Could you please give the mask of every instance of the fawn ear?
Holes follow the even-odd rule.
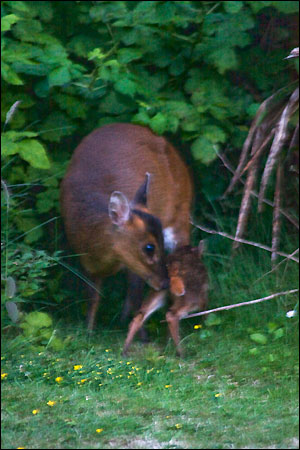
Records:
[[[185,293],[185,288],[184,283],[182,278],[178,276],[171,276],[170,281],[170,290],[173,295],[178,296],[183,296]]]

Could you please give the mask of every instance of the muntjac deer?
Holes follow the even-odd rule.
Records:
[[[190,226],[189,219],[193,190],[189,171],[176,150],[165,138],[157,136],[145,127],[131,124],[115,123],[97,129],[83,139],[73,154],[70,165],[61,186],[61,209],[68,240],[74,251],[79,254],[82,266],[99,289],[103,278],[113,274],[124,267],[147,282],[153,289],[148,315],[160,306],[169,283],[164,253],[164,246],[171,250],[178,246],[189,245]],[[99,302],[99,293],[94,292],[88,315],[88,329],[93,329]]]
[[[196,310],[205,310],[208,302],[208,278],[206,269],[201,259],[203,245],[201,242],[198,247],[184,246],[178,247],[173,253],[168,255],[167,260],[168,273],[170,281],[169,292],[171,299],[171,306],[169,310],[166,314],[166,318],[171,336],[173,339],[176,347],[177,355],[182,356],[182,352],[180,347],[179,328],[179,321],[189,313]],[[126,353],[136,333],[140,328],[152,311],[151,303],[153,298],[150,296],[141,306],[137,314],[130,325],[129,332],[125,343],[124,352]],[[132,309],[135,305],[129,304],[126,308]],[[161,295],[165,295],[165,290]],[[126,302],[130,302],[129,297]]]

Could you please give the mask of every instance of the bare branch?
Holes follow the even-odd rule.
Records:
[[[263,278],[276,270],[281,264],[285,262],[288,258],[284,258],[282,261],[272,268],[273,269],[264,274],[255,281],[257,281]],[[297,253],[299,252],[299,248],[297,249],[293,252],[290,254],[289,255],[289,256],[293,256]]]
[[[220,307],[206,311],[204,311],[197,313],[191,314],[181,318],[184,319],[190,319],[188,318],[204,315],[223,310],[227,310],[242,306],[246,306],[252,304],[258,303],[264,301],[280,296],[287,295],[295,293],[299,291],[299,289],[294,289],[288,291],[277,293],[272,294],[266,297],[261,298],[253,300],[246,302],[239,303],[226,306]]]
[[[198,228],[203,231],[212,234],[217,234],[232,240],[257,247],[263,249],[267,251],[272,252],[272,248],[269,247],[262,244],[247,240],[239,238],[236,238],[224,232],[219,232],[215,230],[212,230],[202,226],[194,224],[191,220],[190,222],[191,224],[197,228]],[[287,254],[279,251],[277,251],[277,255],[278,254],[296,262],[299,263],[299,260],[293,256]]]
[[[271,258],[272,264],[274,264],[278,256],[277,252],[279,247],[280,235],[280,213],[281,191],[282,179],[283,175],[283,171],[281,165],[278,165],[277,170],[276,185],[275,189],[274,202],[273,216],[272,235],[272,254]]]
[[[238,221],[235,238],[241,238],[245,231],[247,224],[251,202],[251,192],[255,182],[257,174],[258,166],[258,161],[256,158],[256,163],[252,166],[248,174],[245,186],[243,198],[241,204]],[[239,245],[236,241],[232,248],[236,249]]]
[[[299,88],[296,88],[289,99],[288,103],[284,109],[279,121],[278,126],[263,173],[262,177],[261,186],[259,194],[259,199],[258,208],[260,212],[262,209],[262,202],[270,176],[274,167],[277,162],[278,158],[286,139],[287,135],[287,129],[289,120],[292,115],[297,109],[299,105]]]
[[[221,160],[226,168],[232,173],[234,173],[234,170],[224,154],[221,154],[217,152],[217,155]],[[298,229],[299,229],[299,225],[297,221],[292,217],[284,210],[280,207],[280,213],[284,216]],[[264,198],[263,201],[265,203],[272,207],[274,207],[274,203],[273,202],[269,200]],[[250,195],[256,196],[254,197],[258,198],[258,193],[252,190]],[[239,180],[242,184],[245,184],[244,180],[240,177]]]

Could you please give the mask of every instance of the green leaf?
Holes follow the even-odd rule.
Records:
[[[202,132],[204,137],[214,143],[218,143],[219,142],[224,143],[226,140],[226,135],[224,131],[219,127],[215,125],[207,125],[203,127]]]
[[[71,78],[69,70],[67,67],[60,67],[51,71],[48,77],[49,87],[56,86],[60,86],[65,84],[71,81]]]
[[[209,140],[203,136],[198,137],[193,143],[191,147],[191,151],[193,155],[196,160],[200,160],[202,163],[207,165],[213,161],[217,156],[217,152],[218,148],[217,144],[214,144]]]
[[[269,333],[273,333],[278,327],[278,324],[277,324],[273,322],[268,322],[267,326],[268,330]]]
[[[27,139],[18,143],[18,152],[20,155],[20,157],[26,161],[33,167],[41,169],[50,169],[50,162],[48,158],[45,150],[42,144],[38,141],[34,139]]]
[[[10,30],[13,24],[22,19],[14,14],[10,14],[1,18],[1,32],[4,32]]]
[[[250,335],[250,339],[259,344],[264,345],[267,343],[267,339],[266,336],[260,333],[254,333]]]
[[[127,78],[122,78],[116,82],[114,86],[117,91],[124,95],[129,95],[127,96],[133,97],[136,91],[136,83],[133,81]]]
[[[203,340],[204,340],[212,336],[212,332],[208,330],[202,330],[200,334],[199,335],[200,339]]]
[[[280,328],[273,332],[274,340],[275,340],[279,339],[283,337],[285,333],[284,334],[284,329],[282,328]]]
[[[234,14],[239,12],[243,7],[243,1],[224,1],[223,4],[226,12]]]
[[[143,53],[141,50],[132,48],[124,48],[118,51],[118,59],[120,63],[122,63],[126,64],[134,60],[140,59],[143,55]]]
[[[167,118],[160,112],[155,115],[155,116],[151,118],[149,125],[152,129],[153,131],[159,135],[163,134],[165,132],[167,124]]]
[[[3,62],[1,64],[1,74],[4,80],[8,83],[14,85],[21,85],[25,84],[23,82],[12,68],[7,64]]]
[[[206,320],[205,321],[205,325],[208,326],[213,326],[221,324],[221,319],[218,315],[214,314],[209,314]]]
[[[57,110],[57,111],[49,115],[46,120],[42,123],[41,128],[41,132],[44,140],[47,140],[55,142],[59,142],[62,136],[66,136],[71,134],[75,131],[71,121],[66,115],[61,112]]]
[[[134,115],[132,119],[132,123],[134,123],[142,125],[149,125],[150,119],[150,118],[145,110],[143,110]]]
[[[48,327],[52,326],[52,318],[46,313],[35,311],[34,312],[28,313],[25,317],[24,321],[29,325],[36,328]]]

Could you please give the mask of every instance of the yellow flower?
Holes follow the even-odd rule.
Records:
[[[178,429],[182,428],[182,425],[180,424],[175,424],[175,427]]]
[[[165,385],[165,388],[169,388],[173,386],[171,384],[169,385]]]
[[[83,380],[79,380],[81,381],[77,383],[80,384],[81,383],[82,384],[86,382],[88,380],[86,379],[81,379]]]
[[[58,377],[54,380],[58,383],[60,383],[63,379],[63,377]]]
[[[56,403],[56,401],[52,401],[50,399],[47,403],[47,405],[51,406],[51,407],[55,405]]]
[[[33,415],[35,415],[39,413],[41,411],[38,409],[34,409],[32,412]]]
[[[107,352],[111,351],[111,349],[106,349],[105,352]]]
[[[100,428],[96,429],[96,432],[99,433],[103,432],[103,428]]]
[[[142,385],[142,382],[138,382],[137,385],[138,386]]]
[[[25,447],[17,447],[17,449],[25,449]]]
[[[202,328],[202,325],[200,324],[196,325],[195,324],[194,329],[196,329]]]
[[[76,370],[78,370],[82,368],[84,366],[80,365],[74,365],[73,369]]]
[[[214,395],[216,396],[214,397],[219,397],[223,394],[220,393],[218,393]]]
[[[1,379],[5,379],[8,375],[8,373],[1,373]]]

